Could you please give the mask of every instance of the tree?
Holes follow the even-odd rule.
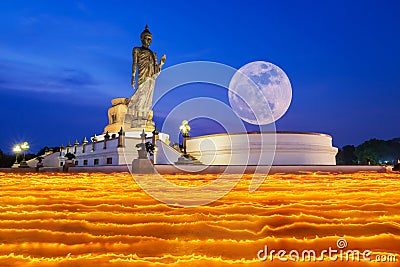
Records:
[[[0,148],[0,167],[3,168],[7,168],[11,167],[14,163],[15,161],[15,155],[11,155],[5,154],[4,153]]]
[[[355,153],[355,149],[354,145],[345,145],[338,153],[336,158],[339,165],[353,165],[358,163],[357,161],[357,157]]]
[[[77,157],[73,154],[69,152],[67,153],[63,156],[69,160],[71,160]]]
[[[2,150],[0,148],[0,166],[1,168],[4,160],[4,154]]]
[[[363,164],[367,164],[369,163],[373,165],[375,164],[390,163],[396,163],[398,158],[400,160],[400,143],[394,139],[386,141],[384,140],[380,140],[375,138],[367,141],[356,147],[355,153],[359,162]]]
[[[389,140],[395,142],[400,143],[400,138],[395,138],[391,140]]]
[[[142,143],[136,144],[136,147],[142,149],[142,150],[146,150],[147,154],[148,152],[150,156],[152,156],[154,152],[154,145],[150,142],[145,142],[147,143]]]

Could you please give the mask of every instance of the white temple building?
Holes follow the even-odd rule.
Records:
[[[258,165],[336,165],[335,157],[338,149],[332,146],[332,137],[326,134],[293,132],[279,132],[275,133],[250,133],[216,134],[187,138],[187,153],[198,160],[204,165],[245,165],[249,166]],[[77,167],[85,167],[131,165],[133,160],[139,158],[136,145],[142,142],[141,138],[136,135],[139,133],[127,133],[121,135],[117,133],[108,134],[110,138],[105,138],[103,134],[91,139],[91,143],[75,144],[66,147],[59,152],[45,155],[43,161],[44,167],[62,167],[67,162],[66,153],[72,153],[75,157],[72,163]],[[160,134],[154,139],[151,132],[147,132],[146,142],[155,142],[155,154],[149,157],[155,165],[174,165],[183,154],[168,144],[168,135]],[[32,160],[27,163],[33,168],[36,164],[37,160]],[[248,144],[243,140],[248,140]]]

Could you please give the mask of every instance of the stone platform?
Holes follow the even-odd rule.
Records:
[[[191,138],[187,139],[187,153],[196,158],[205,165],[271,165],[336,165],[336,156],[338,149],[332,146],[332,137],[326,134],[302,132],[252,132],[248,133],[228,133],[208,135]]]

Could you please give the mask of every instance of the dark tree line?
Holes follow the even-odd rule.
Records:
[[[12,166],[16,160],[16,156],[14,155],[6,154],[5,155],[1,149],[0,150],[0,168],[8,168]],[[29,160],[36,157],[36,155],[35,154],[27,153],[25,157],[26,160]],[[23,154],[22,153],[18,155],[18,162],[22,162],[21,161],[23,157]]]
[[[15,154],[5,154],[0,148],[0,168],[8,168],[12,166],[16,160],[16,158]],[[46,146],[39,150],[38,154],[28,153],[26,154],[25,159],[28,160],[35,158],[39,156],[43,155],[50,150],[53,150],[53,152],[59,152],[59,147],[56,147],[50,148]],[[23,157],[23,153],[18,154],[18,162],[22,162],[21,161]]]
[[[366,165],[392,164],[394,165],[398,164],[398,160],[400,159],[400,138],[397,138],[389,140],[380,140],[375,138],[367,141],[358,146],[351,145],[347,145],[342,148],[338,153],[336,157],[337,163],[339,165],[355,165],[359,164]]]

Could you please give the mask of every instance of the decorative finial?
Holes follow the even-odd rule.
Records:
[[[121,126],[119,133],[118,131],[118,133],[120,136],[124,134],[123,129]]]
[[[159,133],[158,129],[155,127],[153,131],[152,130],[153,135],[158,135]]]
[[[152,35],[148,28],[148,27],[147,23],[144,30],[141,34],[140,37],[142,40],[145,35],[149,35],[152,36]]]
[[[147,135],[144,130],[143,128],[142,134],[140,134],[142,141],[142,143],[145,143],[145,140]]]

